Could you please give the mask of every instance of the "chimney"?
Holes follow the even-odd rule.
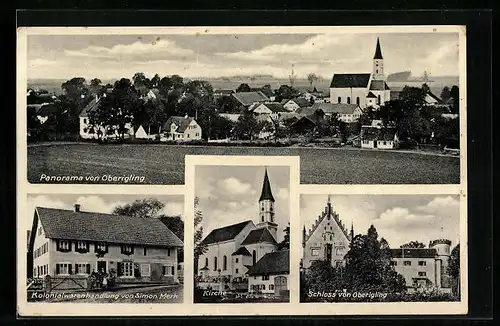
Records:
[[[76,212],[80,212],[80,209],[81,205],[79,204],[75,204],[74,207],[74,211]]]

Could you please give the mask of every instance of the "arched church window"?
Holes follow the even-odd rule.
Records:
[[[359,105],[360,105],[360,98],[358,97],[356,97],[356,104]]]
[[[225,254],[223,257],[223,270],[227,270],[227,258]]]
[[[347,97],[347,103],[350,104],[351,102],[351,98],[349,97]]]
[[[261,210],[264,211],[264,207],[262,206]]]
[[[261,216],[261,222],[264,222],[264,216]]]
[[[378,96],[378,102],[379,106],[381,102],[381,98],[379,94]]]
[[[209,268],[208,267],[208,257],[206,257],[205,260],[205,267]]]
[[[256,252],[254,249],[252,253],[253,265],[257,264],[256,263]]]
[[[214,257],[214,271],[218,270],[217,269],[217,257]]]
[[[377,68],[376,70],[376,74],[378,74],[379,70]]]
[[[338,103],[341,103],[341,97],[339,95],[338,99]]]

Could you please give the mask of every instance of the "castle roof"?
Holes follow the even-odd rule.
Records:
[[[378,36],[377,38],[377,42],[375,54],[373,59],[383,59],[381,51],[380,42]]]
[[[76,211],[41,207],[36,207],[36,213],[45,231],[45,237],[53,239],[62,239],[114,243],[146,245],[168,247],[179,247],[183,246],[183,242],[166,226],[158,218],[150,218],[134,217],[101,213]]]
[[[249,268],[247,274],[251,276],[254,275],[277,274],[288,274],[290,270],[289,254],[289,250],[283,250],[285,251],[280,251],[268,253],[263,256],[256,264]]]
[[[329,195],[327,204],[325,208],[315,221],[316,222],[312,225],[312,229],[310,229],[310,231],[305,237],[304,241],[307,241],[309,238],[315,231],[324,219],[326,217],[331,216],[342,232],[347,239],[350,240],[350,236],[348,232],[342,222],[339,218],[339,215],[333,210],[330,199]]]
[[[262,190],[261,195],[259,199],[259,202],[263,200],[270,200],[274,202],[275,200],[272,194],[271,188],[268,176],[267,169],[266,167],[265,173]]]
[[[364,88],[368,87],[368,82],[369,84],[371,73],[355,73],[353,74],[334,74],[331,83],[330,88]]]
[[[242,245],[248,245],[258,243],[266,242],[276,244],[278,243],[276,241],[268,229],[264,227],[263,227],[251,231],[246,238],[242,243]]]
[[[435,249],[423,248],[400,248],[398,249],[390,249],[392,257],[393,258],[433,258],[437,256],[437,252]]]
[[[234,239],[243,229],[247,224],[252,223],[251,219],[246,221],[242,222],[224,227],[212,230],[204,239],[202,243],[206,245],[213,243],[222,242]]]

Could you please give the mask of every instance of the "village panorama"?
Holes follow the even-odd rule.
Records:
[[[365,59],[372,62],[372,70],[361,73],[332,73],[328,80],[315,73],[300,76],[295,72],[298,66],[291,64],[288,80],[265,75],[195,79],[175,75],[161,76],[157,74],[149,76],[141,72],[105,83],[97,78],[74,77],[62,83],[57,93],[43,89],[43,85],[31,84],[27,92],[28,179],[32,183],[59,182],[57,176],[75,174],[88,176],[94,170],[102,175],[111,173],[115,176],[130,176],[132,171],[138,183],[161,184],[183,184],[183,171],[174,171],[186,154],[213,154],[220,153],[232,155],[297,155],[301,157],[301,182],[306,183],[460,183],[459,159],[459,97],[458,78],[447,84],[436,81],[427,72],[421,77],[411,77],[411,71],[386,75],[382,41],[375,36],[373,44],[373,56]],[[84,180],[80,183],[107,182],[123,183],[122,181]],[[160,174],[156,161],[166,166]],[[400,173],[380,173],[381,168],[389,172],[397,169]]]

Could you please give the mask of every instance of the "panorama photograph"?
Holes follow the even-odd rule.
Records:
[[[184,155],[268,155],[301,156],[301,184],[460,184],[459,32],[406,32],[390,33],[388,29],[359,32],[303,33],[298,27],[295,33],[211,33],[153,34],[140,35],[76,33],[72,35],[27,35],[27,104],[26,108],[27,178],[30,183],[155,184],[184,184]]]

